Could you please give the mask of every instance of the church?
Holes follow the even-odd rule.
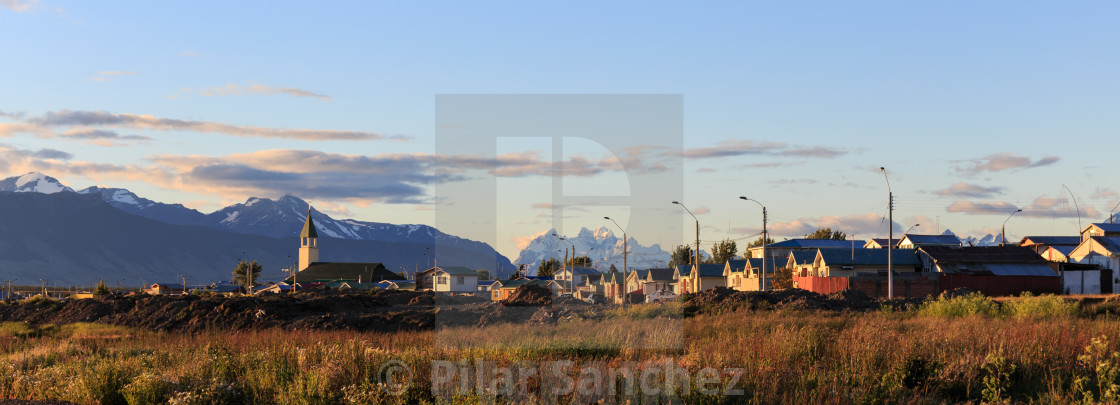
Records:
[[[309,205],[307,218],[300,234],[300,241],[298,271],[285,280],[287,284],[314,282],[349,281],[365,283],[374,283],[387,280],[406,280],[401,275],[391,272],[381,263],[319,262],[318,235],[311,216],[311,209]]]

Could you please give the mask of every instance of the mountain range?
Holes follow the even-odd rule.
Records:
[[[574,236],[565,237],[571,244],[560,240],[555,229],[551,229],[538,235],[522,250],[515,262],[526,264],[530,274],[534,274],[542,259],[551,258],[563,259],[565,250],[571,250],[573,245],[577,256],[589,256],[595,268],[605,272],[612,264],[618,269],[623,269],[623,241],[606,227],[600,227],[594,230],[583,228]],[[670,253],[665,251],[657,244],[642,246],[632,237],[628,237],[628,253],[627,264],[630,268],[641,269],[663,267],[667,266],[671,257]]]
[[[151,274],[147,280],[172,281],[181,273],[196,275],[195,281],[214,281],[226,279],[238,259],[244,256],[261,262],[265,270],[277,279],[282,278],[279,269],[289,267],[298,247],[297,237],[308,213],[308,202],[288,194],[276,200],[255,197],[207,214],[180,205],[155,202],[121,188],[91,187],[76,191],[41,173],[29,173],[24,175],[0,180],[0,198],[7,215],[38,219],[35,223],[16,221],[36,229],[35,233],[16,236],[10,233],[0,234],[0,277],[20,278],[20,272],[30,271],[58,282],[85,284],[90,277],[101,278],[128,277],[131,285],[140,285],[139,274]],[[325,261],[380,261],[390,270],[411,272],[430,263],[433,254],[445,263],[489,270],[504,275],[516,269],[511,262],[487,244],[449,235],[427,225],[404,225],[335,219],[312,208],[311,214],[320,236],[321,259]],[[130,235],[143,235],[149,240],[163,240],[174,252],[142,244],[149,252],[141,252],[119,244],[119,238],[66,239],[88,234],[90,228],[127,229]],[[152,267],[149,251],[162,251],[165,257],[182,257]],[[127,216],[109,215],[93,206],[100,205]],[[70,212],[97,211],[97,216],[73,216]],[[222,241],[219,247],[206,241]],[[258,251],[251,256],[246,249]],[[42,216],[48,211],[54,216]],[[98,256],[97,251],[110,256]]]

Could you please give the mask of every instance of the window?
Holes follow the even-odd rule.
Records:
[[[448,283],[448,277],[444,277],[440,276],[442,277],[437,277],[437,283],[441,285],[449,284]]]
[[[464,277],[465,276],[457,276],[456,279],[456,284],[463,285],[461,284],[465,284]]]

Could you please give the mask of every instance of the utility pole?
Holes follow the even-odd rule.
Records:
[[[888,299],[893,299],[893,262],[892,253],[894,249],[893,236],[893,193],[891,190],[888,177],[884,167],[880,167],[880,171],[884,174],[884,179],[887,181],[889,202],[888,209],[889,210],[888,219]]]
[[[741,200],[751,201],[755,202],[762,208],[763,214],[762,243],[762,267],[759,273],[759,278],[760,282],[759,289],[761,291],[767,291],[766,277],[767,261],[768,260],[766,248],[768,237],[767,227],[768,217],[767,208],[758,201],[744,196],[739,196]]]
[[[48,298],[47,290],[45,282],[45,280],[41,279],[40,280],[42,284],[42,291],[43,297]]]
[[[628,268],[628,239],[627,234],[625,228],[621,227],[618,223],[609,217],[605,217],[603,218],[609,220],[613,223],[623,232],[624,254],[624,267],[622,273],[624,286],[625,284],[625,278],[627,274]],[[623,297],[625,304],[628,298],[625,294]],[[660,260],[659,265],[660,267]]]

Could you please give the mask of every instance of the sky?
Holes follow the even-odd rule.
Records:
[[[472,226],[448,225],[456,234],[490,243],[511,259],[534,236],[553,228],[572,236],[582,227],[615,226],[601,217],[612,216],[641,244],[677,245],[695,240],[694,218],[670,202],[680,201],[696,215],[704,249],[725,237],[744,242],[758,238],[762,220],[760,206],[737,197],[747,195],[768,208],[768,228],[775,238],[794,238],[826,225],[860,238],[886,237],[888,179],[895,198],[894,232],[935,233],[949,229],[962,235],[995,234],[1006,221],[1009,240],[1028,235],[1072,235],[1088,223],[1104,221],[1120,199],[1116,181],[1120,86],[1120,30],[1114,29],[1120,6],[1112,2],[739,2],[735,4],[620,2],[326,2],[104,2],[0,0],[0,176],[42,171],[77,189],[94,185],[129,188],[140,196],[209,212],[254,197],[300,196],[334,217],[404,224],[442,224],[440,211],[461,215],[472,195],[458,187],[481,179],[497,184],[478,196],[487,215]],[[497,135],[477,148],[459,148],[456,116],[476,105],[455,95],[513,97],[507,100],[572,103],[571,95],[646,95],[669,103],[636,104],[628,132],[612,135],[621,146],[606,147],[591,133],[549,131],[518,121],[517,102],[489,104],[479,116],[523,133]],[[587,198],[578,204],[558,203],[570,195],[633,194],[660,181],[665,191],[642,190],[644,206]],[[667,142],[651,149],[639,122],[665,124]]]

